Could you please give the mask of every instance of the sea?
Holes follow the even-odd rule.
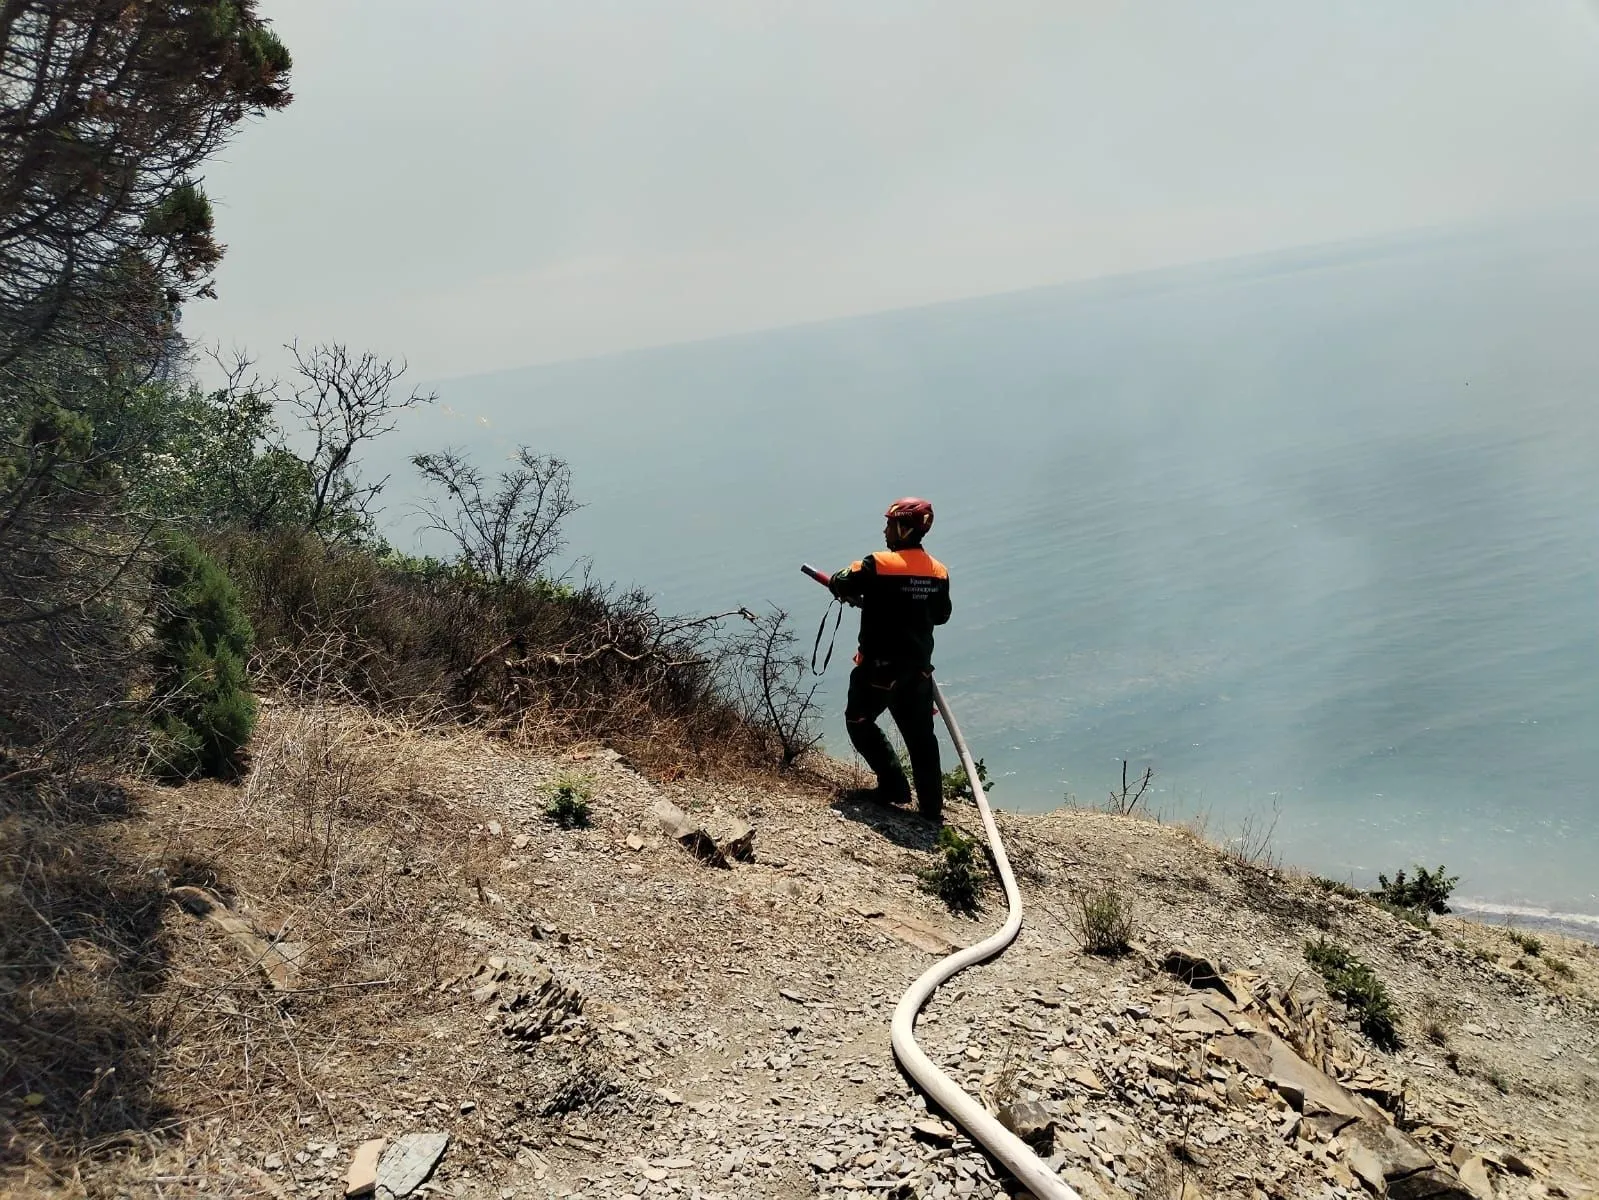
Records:
[[[927,545],[951,570],[954,619],[939,633],[936,669],[969,742],[991,772],[995,805],[1025,811],[1103,803],[1123,772],[1154,771],[1143,806],[1163,820],[1196,820],[1215,841],[1262,838],[1281,861],[1364,887],[1413,864],[1447,867],[1462,911],[1599,938],[1599,213],[1571,213],[1519,225],[1405,235],[1176,268],[436,382],[440,399],[388,439],[390,536],[418,546],[409,453],[453,444],[493,471],[518,444],[567,459],[582,509],[570,519],[568,566],[651,591],[674,613],[780,606],[808,649],[828,597],[797,570],[802,560],[832,570],[880,546],[883,509],[901,494],[930,498],[938,515]],[[848,756],[840,713],[850,661],[842,650],[821,682],[827,749]]]

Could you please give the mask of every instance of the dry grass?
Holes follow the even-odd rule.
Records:
[[[1447,1049],[1450,1044],[1449,1026],[1451,1022],[1450,1015],[1445,1005],[1435,997],[1425,996],[1420,1006],[1421,1026],[1424,1037],[1432,1044],[1438,1047]]]
[[[1280,858],[1275,846],[1275,831],[1280,815],[1280,805],[1274,803],[1270,812],[1251,811],[1244,816],[1237,836],[1222,843],[1222,851],[1240,865],[1271,871],[1281,868]]]
[[[422,788],[431,756],[440,750],[438,737],[343,709],[269,710],[258,739],[254,768],[243,789],[207,788],[177,827],[188,856],[228,863],[231,875],[217,881],[236,907],[281,941],[304,947],[300,977],[288,994],[263,990],[257,969],[223,944],[173,1020],[169,1080],[190,1110],[215,1102],[243,1103],[252,1118],[278,1123],[291,1116],[289,1108],[321,1103],[314,1080],[327,1075],[332,1062],[306,1064],[300,1046],[342,1030],[391,1031],[395,1020],[427,1010],[423,998],[447,968],[435,920],[439,899],[461,895],[472,885],[474,849],[471,812]],[[207,928],[184,918],[179,936],[217,940]]]
[[[984,1077],[979,1091],[986,1106],[991,1112],[998,1113],[1023,1098],[1022,1086],[1026,1071],[1025,1056],[1016,1053],[1015,1038],[1008,1038],[998,1068]]]
[[[29,1179],[52,1179],[52,1163],[75,1159],[78,1148],[101,1146],[159,1125],[167,1115],[152,1083],[163,1018],[151,998],[166,980],[168,964],[158,936],[165,891],[138,854],[125,853],[107,833],[136,811],[129,795],[117,788],[102,786],[59,787],[43,780],[0,793],[5,809],[0,819],[0,1167]]]
[[[422,1029],[446,999],[433,996],[452,964],[436,918],[470,892],[474,878],[474,816],[464,803],[429,794],[430,763],[450,748],[439,735],[345,709],[267,707],[256,738],[253,769],[242,787],[207,784],[150,792],[142,814],[128,801],[8,820],[0,864],[5,989],[0,995],[3,1161],[24,1191],[63,1184],[116,1158],[123,1173],[145,1159],[139,1145],[173,1144],[182,1113],[184,1150],[201,1154],[223,1134],[270,1146],[288,1130],[325,1117],[335,1090],[363,1089],[374,1065],[429,1052]],[[197,920],[166,899],[168,883],[210,888],[297,960],[302,969],[287,989],[269,987],[259,965],[213,925]]]
[[[1112,888],[1077,896],[1071,912],[1073,932],[1085,953],[1111,957],[1119,956],[1128,950],[1134,929],[1132,910],[1118,890]]]

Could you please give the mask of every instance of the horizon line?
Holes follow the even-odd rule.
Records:
[[[562,358],[552,358],[481,371],[440,376],[421,381],[428,384],[451,384],[753,338],[824,328],[828,326],[999,301],[1076,288],[1153,284],[1187,274],[1201,275],[1231,269],[1248,273],[1249,267],[1279,266],[1277,272],[1256,271],[1256,275],[1342,266],[1361,259],[1377,259],[1428,244],[1444,244],[1490,233],[1525,229],[1549,222],[1599,217],[1599,199],[1506,217],[1499,217],[1449,226],[1427,225],[1334,240],[1291,244],[1275,248],[1164,264],[905,305],[845,313],[747,329],[638,345]]]

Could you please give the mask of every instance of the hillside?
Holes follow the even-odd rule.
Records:
[[[822,774],[720,781],[641,775],[599,744],[527,748],[473,734],[382,724],[357,710],[269,705],[243,782],[77,795],[72,809],[13,816],[6,837],[8,960],[31,954],[7,1044],[34,1092],[6,1113],[9,1195],[342,1196],[349,1159],[366,1140],[437,1131],[450,1139],[426,1189],[443,1196],[993,1196],[1006,1194],[987,1158],[926,1110],[890,1057],[888,1019],[903,988],[946,946],[973,942],[1001,918],[1003,897],[990,888],[975,919],[957,918],[916,884],[931,855],[929,830],[911,818],[844,806]],[[1586,1196],[1599,1182],[1599,949],[1547,938],[1528,954],[1504,931],[1436,917],[1430,932],[1281,871],[1229,857],[1185,830],[1091,811],[1001,817],[1029,915],[1017,946],[938,993],[918,1027],[929,1052],[997,1108],[1022,1103],[1022,1121],[1049,1126],[1045,1152],[1085,1197],[1425,1195],[1431,1162],[1403,1161],[1418,1148],[1499,1197]],[[1413,1139],[1380,1180],[1347,1130],[1243,1045],[1275,1035],[1327,1067],[1359,1105],[1378,1102]],[[1304,943],[1327,935],[1374,968],[1399,1005],[1402,1048],[1387,1054],[1356,1033],[1305,961]],[[1120,958],[1083,954],[1073,928],[1078,898],[1111,890],[1132,904],[1135,949]],[[753,826],[754,861],[707,866],[665,833],[654,807],[665,798],[723,840],[740,818]],[[592,824],[564,829],[545,814],[556,778],[591,788]],[[1161,967],[1173,948],[1210,961],[1230,992],[1190,987]],[[957,805],[951,819],[976,831],[976,811]]]

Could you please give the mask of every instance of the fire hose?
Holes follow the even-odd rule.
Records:
[[[934,695],[974,797],[1007,899],[1008,915],[1003,926],[984,940],[939,960],[914,981],[897,1004],[891,1023],[891,1045],[901,1066],[923,1092],[1012,1173],[1037,1200],[1081,1200],[1077,1195],[1020,1139],[935,1064],[918,1045],[914,1033],[915,1019],[936,989],[965,968],[997,956],[1015,940],[1022,925],[1022,905],[1019,890],[972,757],[940,685],[934,680]],[[806,564],[801,571],[826,586],[828,575]]]

